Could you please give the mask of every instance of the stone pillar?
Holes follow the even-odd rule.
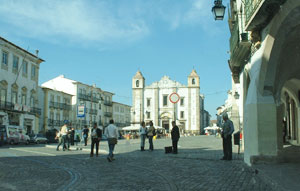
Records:
[[[273,98],[273,96],[263,96],[258,95],[256,100],[258,101],[246,104],[245,111],[245,121],[244,132],[245,144],[244,161],[250,165],[258,161],[266,161],[274,160],[278,153],[278,133],[277,108]]]
[[[300,142],[300,121],[299,123],[300,115],[300,108],[296,108],[297,113],[296,117],[297,121],[296,125],[298,126],[296,126],[298,134],[297,139],[297,143],[299,146]]]

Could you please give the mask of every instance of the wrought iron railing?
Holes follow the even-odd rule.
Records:
[[[48,119],[48,124],[49,126],[53,126],[54,124],[54,120],[52,119]]]
[[[30,108],[30,113],[34,114],[41,115],[41,108],[33,107]]]
[[[112,106],[112,102],[110,101],[106,101],[105,99],[104,104],[104,105],[108,106]]]
[[[245,0],[245,22],[247,26],[248,24],[248,23],[255,12],[258,8],[262,1],[266,1],[264,0]]]
[[[98,111],[95,109],[90,109],[89,112],[89,114],[96,115],[97,115]]]
[[[239,26],[237,21],[234,26],[232,32],[231,30],[230,45],[230,49],[232,55],[235,49],[238,45],[239,39]]]
[[[60,103],[61,109],[69,111],[71,110],[71,105],[65,103],[61,103],[61,105]]]
[[[7,110],[14,110],[14,104],[10,102],[4,101],[0,101],[0,109]]]
[[[104,116],[108,117],[112,117],[112,113],[110,112],[104,112]]]

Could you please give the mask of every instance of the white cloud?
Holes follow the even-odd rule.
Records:
[[[153,0],[149,1],[141,0],[113,1],[65,0],[4,0],[0,0],[0,21],[5,22],[10,26],[6,29],[21,36],[36,38],[52,42],[63,43],[72,43],[109,45],[134,42],[150,34],[154,27],[155,23],[165,22],[168,27],[172,30],[185,26],[201,25],[203,28],[207,27],[207,17],[210,12],[211,6],[207,0],[186,0],[182,1],[176,0]]]
[[[107,8],[107,4],[100,2],[91,4],[87,4],[87,1],[77,0],[54,1],[42,0],[37,1],[33,0],[27,0],[25,1],[0,1],[0,14],[1,20],[10,24],[17,28],[22,30],[23,35],[40,38],[51,37],[49,38],[58,37],[66,38],[71,41],[95,41],[101,43],[108,43],[111,41],[126,39],[126,41],[134,40],[147,35],[149,31],[144,21],[139,19],[133,20],[123,19],[112,12]]]

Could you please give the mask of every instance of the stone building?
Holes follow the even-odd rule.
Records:
[[[65,120],[71,121],[72,117],[72,106],[71,102],[73,95],[65,93],[65,92],[55,90],[43,87],[39,87],[39,98],[42,111],[40,121],[40,131],[45,132],[56,129],[56,130],[60,130],[60,127],[63,126]]]
[[[124,104],[116,102],[113,102],[113,112],[114,122],[117,127],[121,127],[130,126],[131,120],[130,121],[131,113],[131,106]]]
[[[39,129],[39,117],[41,114],[41,108],[39,107],[38,92],[38,80],[40,63],[45,61],[38,57],[38,50],[35,55],[29,52],[7,40],[1,37],[0,38],[0,59],[1,63],[0,74],[0,125],[15,125],[23,127],[29,133],[38,133]]]
[[[71,105],[72,103],[72,115],[71,119],[72,125],[77,128],[81,127],[85,125],[91,126],[93,122],[97,122],[99,126],[106,126],[109,124],[109,120],[113,118],[112,99],[113,93],[102,90],[94,85],[89,85],[76,81],[66,78],[62,75],[61,75],[42,84],[42,88],[46,88],[58,91],[63,92],[72,96]],[[85,109],[84,116],[78,118],[78,107],[81,106]]]
[[[244,159],[247,164],[252,164],[260,161],[269,160],[280,160],[285,159],[283,143],[284,139],[294,146],[300,145],[300,63],[300,1],[288,0],[231,0],[230,5],[229,26],[231,34],[230,41],[230,56],[229,65],[232,72],[232,76],[235,85],[239,86],[236,90],[240,96],[238,100],[240,113],[243,117],[244,145]],[[286,132],[286,136],[283,138],[284,132]]]
[[[171,122],[176,119],[177,124],[182,132],[199,134],[201,121],[200,112],[200,78],[194,69],[187,78],[188,84],[184,85],[178,82],[172,80],[167,76],[162,77],[160,81],[151,84],[146,87],[145,79],[139,70],[132,79],[132,95],[133,99],[131,123],[138,124],[142,121],[148,122],[153,121],[154,125],[164,127],[168,131],[170,131],[172,127]],[[177,93],[181,99],[174,105],[170,100],[170,95],[173,93]]]

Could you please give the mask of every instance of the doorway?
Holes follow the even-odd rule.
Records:
[[[169,120],[163,120],[162,122],[162,126],[166,131],[166,133],[169,133]]]

